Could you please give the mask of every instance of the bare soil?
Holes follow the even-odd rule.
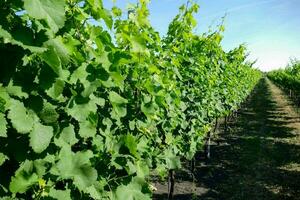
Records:
[[[174,199],[179,200],[199,199],[212,200],[288,200],[300,200],[300,118],[293,104],[285,94],[276,86],[267,79],[262,79],[247,102],[243,109],[240,110],[236,119],[229,124],[229,130],[225,131],[220,127],[219,134],[214,138],[214,142],[211,148],[211,159],[205,161],[200,151],[196,157],[196,168],[193,179],[188,166],[180,171],[176,172],[176,179]],[[166,199],[168,190],[167,183],[158,181],[153,183],[157,190],[152,198],[157,200]]]

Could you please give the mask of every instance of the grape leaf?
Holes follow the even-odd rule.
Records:
[[[73,53],[69,51],[71,47],[69,49],[68,47],[64,42],[62,37],[60,36],[57,37],[49,40],[43,44],[46,47],[50,49],[54,49],[57,54],[58,57],[61,62],[62,65],[64,65],[68,64],[70,60],[70,55]]]
[[[181,168],[181,166],[180,157],[177,156],[171,153],[171,151],[167,151],[165,155],[166,163],[166,164],[169,170],[170,169],[177,169]]]
[[[59,161],[56,166],[59,172],[61,177],[65,179],[72,179],[74,180],[74,184],[82,191],[83,191],[88,187],[92,185],[97,179],[97,172],[92,166],[91,168],[90,158],[92,158],[94,154],[90,151],[85,151],[77,152],[75,155],[71,150],[71,148],[67,145],[65,145],[61,150],[59,156]]]
[[[7,87],[6,86],[7,93],[11,96],[15,96],[21,98],[28,98],[28,94],[22,91],[22,87],[18,86],[14,86],[12,82],[11,81]]]
[[[27,49],[32,52],[39,53],[41,53],[47,50],[46,48],[35,46],[26,45],[19,41],[15,40],[9,32],[3,29],[1,25],[0,26],[0,38],[2,38],[4,39],[4,43],[8,43],[19,46],[25,49]]]
[[[47,95],[51,97],[52,99],[57,100],[61,102],[63,102],[65,100],[63,96],[62,97],[63,90],[65,86],[65,82],[64,81],[60,79],[56,79],[55,83],[53,84],[51,88],[50,88],[46,91]]]
[[[6,125],[7,127],[7,122],[5,118],[5,115],[1,113],[0,114],[0,137],[7,137],[7,129]]]
[[[2,153],[0,151],[0,166],[4,164],[3,163],[7,160],[8,160],[8,157]]]
[[[90,195],[91,198],[96,199],[102,199],[102,196],[100,192],[96,189],[94,185],[91,185],[93,186],[88,186],[90,187],[86,188],[86,192]]]
[[[29,111],[25,108],[23,103],[19,101],[15,100],[12,99],[10,102],[11,104],[9,108],[8,117],[11,121],[12,122],[12,126],[20,133],[25,134],[31,131],[32,128],[34,123],[34,117],[33,113]]]
[[[53,128],[50,126],[45,126],[38,122],[35,122],[33,129],[30,134],[30,145],[32,148],[36,153],[40,153],[44,151],[49,145],[53,136]]]
[[[147,164],[143,162],[139,161],[136,163],[136,172],[138,177],[143,178],[143,179],[149,175],[149,168]]]
[[[4,112],[3,113],[8,109],[9,105],[9,100],[10,98],[6,90],[6,88],[2,87],[0,83],[0,112]]]
[[[57,139],[55,139],[55,144],[58,146],[62,147],[66,144],[68,144],[72,146],[73,145],[77,143],[78,142],[78,138],[77,140],[74,130],[74,126],[73,125],[69,125],[69,126],[64,128],[60,134],[59,138]]]
[[[9,186],[10,191],[13,193],[24,193],[33,185],[37,183],[38,183],[38,176],[35,174],[28,175],[21,173],[15,177],[13,177]]]
[[[33,172],[34,167],[33,166],[33,162],[28,160],[25,160],[25,163],[24,161],[16,172],[14,178],[13,176],[9,185],[9,188],[12,193],[24,193],[33,185],[38,183],[39,178],[37,174]]]
[[[61,28],[63,27],[66,19],[65,14],[65,0],[28,0],[24,1],[24,7],[30,16],[36,19],[43,19],[47,21],[49,28],[55,33]]]
[[[79,125],[80,125],[79,134],[82,138],[94,137],[96,134],[96,126],[94,126],[91,122],[87,121],[82,121],[84,122],[80,122]]]
[[[125,200],[123,199],[130,200],[141,200],[139,199],[147,200],[151,200],[150,196],[146,194],[142,193],[142,184],[137,181],[134,180],[127,185],[120,185],[117,189],[115,193],[116,195],[116,200]]]
[[[108,10],[104,8],[103,7],[100,11],[100,13],[99,13],[101,18],[102,18],[109,29],[112,29],[113,21],[112,17],[109,11],[110,10]]]
[[[133,135],[129,134],[127,134],[124,139],[124,141],[126,146],[129,150],[132,155],[137,156],[137,144],[136,139]]]
[[[97,19],[102,18],[109,29],[113,28],[112,27],[113,21],[111,14],[108,9],[103,8],[103,5],[102,0],[87,0],[87,2],[91,5],[93,12],[93,16]]]
[[[101,63],[103,68],[108,72],[109,72],[109,68],[112,64],[109,59],[108,57],[109,53],[109,52],[104,51],[101,55],[102,56],[99,56],[96,58],[96,62]]]
[[[128,103],[128,100],[120,96],[120,95],[113,91],[109,92],[109,99],[112,104],[124,104]]]
[[[68,190],[59,190],[52,188],[51,188],[49,192],[49,196],[55,199],[60,200],[72,200],[71,197],[71,190],[67,189]]]
[[[139,36],[131,36],[130,40],[132,47],[132,52],[137,53],[147,53],[147,54],[149,53],[147,47],[146,49],[145,41],[143,41],[143,38]]]
[[[42,110],[39,114],[40,119],[44,122],[43,123],[47,124],[51,124],[57,122],[57,121],[59,117],[59,116],[55,109],[55,108],[56,107],[51,104],[47,102],[46,103],[45,102]]]
[[[58,55],[56,50],[52,47],[49,47],[48,50],[43,53],[39,55],[42,60],[49,65],[52,70],[59,76],[61,76],[62,72],[62,68],[61,61]]]
[[[67,113],[75,119],[79,121],[80,122],[82,122],[86,120],[90,114],[91,113],[93,113],[97,111],[97,106],[95,102],[91,101],[87,102],[89,103],[81,104],[75,104],[70,108],[67,109]]]
[[[125,103],[126,105],[128,102],[128,100],[120,96],[120,95],[113,91],[109,92],[109,99],[113,107],[114,115],[115,113],[117,118],[126,116],[127,111]]]

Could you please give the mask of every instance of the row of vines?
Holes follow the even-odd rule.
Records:
[[[194,33],[197,22],[193,15],[198,11],[198,5],[190,1],[179,9],[179,13],[170,24],[167,35],[163,38],[154,30],[149,21],[148,0],[140,0],[138,5],[131,5],[130,12],[123,13],[118,7],[104,8],[102,0],[1,0],[0,5],[0,193],[0,199],[106,199],[129,200],[151,199],[151,191],[149,173],[165,178],[170,170],[181,168],[181,159],[192,159],[197,150],[202,148],[204,138],[213,125],[214,119],[222,117],[237,109],[249,94],[260,77],[260,72],[252,68],[250,63],[246,62],[246,50],[243,45],[226,53],[221,47],[223,24],[214,31],[199,35]]]
[[[300,103],[300,61],[295,59],[290,61],[290,62],[286,68],[272,71],[267,74],[268,78],[271,80],[287,92],[292,99],[296,102],[299,107]]]

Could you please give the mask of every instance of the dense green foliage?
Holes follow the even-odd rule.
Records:
[[[163,177],[169,169],[180,168],[181,158],[191,159],[200,147],[215,118],[222,117],[237,109],[253,88],[260,77],[260,72],[251,68],[251,64],[245,62],[246,56],[245,47],[241,46],[229,52],[225,52],[221,46],[223,25],[216,31],[201,35],[193,33],[196,21],[193,15],[198,9],[198,5],[190,2],[189,6],[182,6],[179,13],[169,26],[168,34],[162,39],[149,23],[148,18],[147,0],[140,0],[139,6],[132,6],[132,11],[126,20],[120,9],[114,7],[110,10],[103,8],[102,0],[1,0],[0,5],[0,130],[0,197],[4,199],[71,199],[116,199],[125,200],[150,199],[149,174],[152,171]]]
[[[291,91],[292,94],[298,97],[300,94],[300,61],[296,60],[292,60],[285,69],[281,69],[272,71],[268,73],[268,78],[270,79],[277,84],[286,89]]]

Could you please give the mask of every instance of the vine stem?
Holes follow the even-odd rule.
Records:
[[[169,171],[168,186],[168,200],[172,200],[174,195],[175,178],[175,174],[173,169],[172,169],[170,170]]]
[[[218,128],[218,118],[216,118],[215,123],[214,130],[214,134]]]
[[[211,153],[210,155],[210,150],[211,136],[211,131],[209,131],[207,135],[207,137],[205,145],[205,157],[206,159],[210,159]]]
[[[225,116],[225,128],[224,126],[225,132],[227,132],[228,126],[228,116]]]
[[[195,156],[194,156],[191,161],[190,164],[191,162],[191,173],[193,181],[194,183],[195,179],[195,174],[194,176],[196,161]]]

